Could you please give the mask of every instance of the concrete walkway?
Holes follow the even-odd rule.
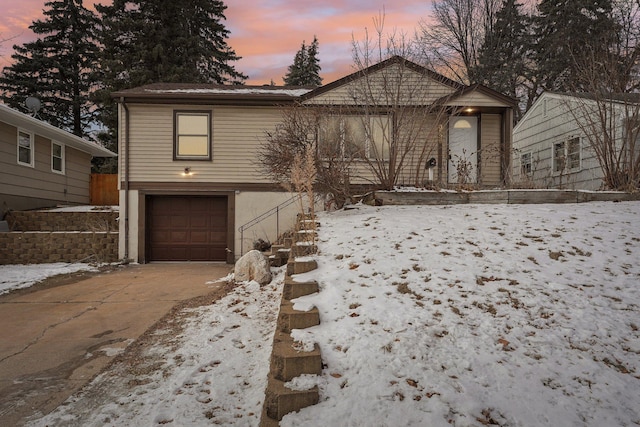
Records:
[[[31,416],[50,412],[100,372],[117,354],[161,318],[179,302],[212,292],[223,285],[209,283],[230,273],[233,266],[219,263],[175,263],[161,264],[132,265],[65,285],[0,297],[0,426],[21,425]]]

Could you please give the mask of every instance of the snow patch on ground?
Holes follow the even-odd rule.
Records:
[[[0,295],[7,293],[13,290],[25,288],[32,286],[48,277],[82,271],[97,271],[97,266],[83,263],[50,263],[48,264],[12,265],[0,265]]]

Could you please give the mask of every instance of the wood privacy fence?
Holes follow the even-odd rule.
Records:
[[[119,195],[117,187],[118,174],[91,174],[90,187],[90,205],[119,205]]]

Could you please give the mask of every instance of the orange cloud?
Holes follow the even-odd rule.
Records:
[[[428,16],[431,3],[425,0],[386,0],[387,4],[380,0],[326,0],[322,2],[306,0],[255,0],[249,3],[232,0],[227,0],[226,19],[223,23],[230,32],[228,44],[242,59],[233,65],[240,71],[249,75],[248,84],[268,84],[272,80],[277,84],[282,84],[282,79],[304,39],[308,45],[316,35],[319,41],[321,73],[325,84],[352,72],[352,40],[363,41],[366,28],[371,36],[375,33],[373,18],[378,18],[381,12],[385,11],[385,33],[396,32],[412,35],[420,20]],[[0,45],[0,66],[9,65],[14,43],[20,45],[33,40],[36,36],[27,28],[34,20],[42,17],[45,0],[22,0],[9,6],[3,5],[3,18],[0,24],[0,40],[8,40]],[[85,6],[94,10],[94,3],[109,4],[109,0],[84,1]]]

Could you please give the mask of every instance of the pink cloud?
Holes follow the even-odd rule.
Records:
[[[250,3],[227,0],[226,20],[224,24],[230,32],[228,43],[242,59],[233,65],[240,71],[249,75],[248,84],[267,84],[272,80],[277,84],[282,84],[282,78],[304,39],[308,44],[316,34],[319,40],[321,73],[325,84],[352,72],[352,40],[361,41],[365,36],[365,27],[371,35],[374,31],[374,19],[385,9],[385,32],[396,31],[400,33],[413,34],[420,20],[428,16],[431,3],[425,0],[386,0],[388,4],[379,0],[326,0],[322,2],[307,0],[255,0]],[[0,66],[9,65],[13,44],[21,44],[33,40],[35,36],[28,28],[34,19],[42,18],[45,0],[22,0],[3,7],[3,18],[0,24],[0,40],[8,40],[0,45]],[[85,1],[85,6],[92,8],[95,3],[109,3],[109,0]]]

